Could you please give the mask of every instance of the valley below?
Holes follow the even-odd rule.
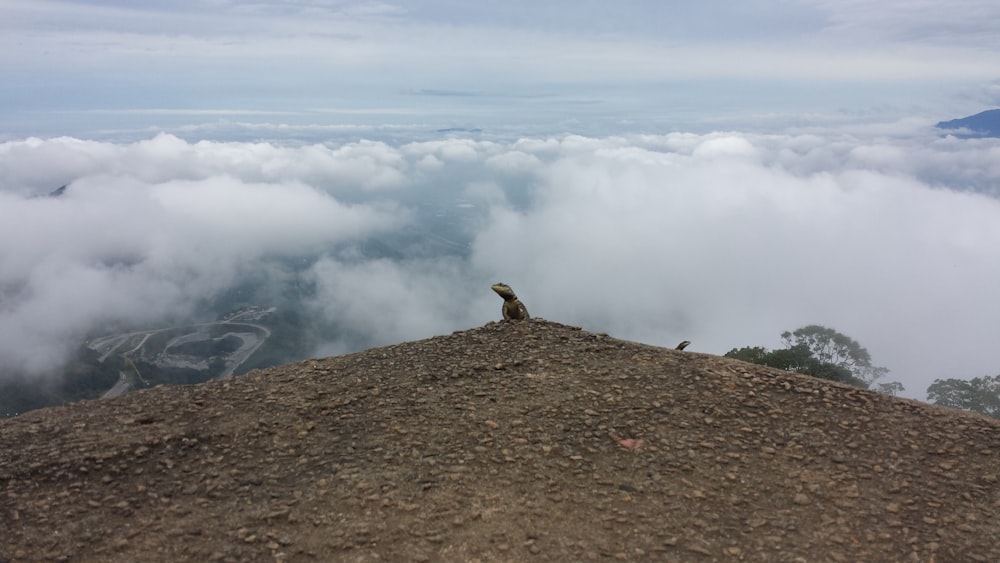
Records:
[[[99,354],[97,360],[102,363],[119,356],[125,364],[115,385],[104,393],[102,397],[114,397],[135,388],[152,384],[138,367],[140,363],[153,369],[147,369],[154,379],[163,379],[165,375],[194,371],[202,374],[205,380],[231,376],[243,364],[271,337],[271,329],[254,322],[273,312],[275,308],[245,307],[217,322],[108,335],[93,339],[86,343],[87,348]]]
[[[0,383],[0,416],[12,416],[35,409],[85,399],[116,397],[130,391],[162,385],[191,384],[238,375],[253,368],[277,364],[287,360],[286,353],[301,354],[300,350],[291,350],[288,341],[297,338],[287,317],[294,316],[292,312],[277,313],[278,308],[250,305],[241,307],[219,316],[216,321],[112,333],[91,338],[80,345],[71,360],[55,378],[14,378]],[[284,338],[271,338],[278,331]]]

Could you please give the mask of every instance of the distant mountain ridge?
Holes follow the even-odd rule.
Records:
[[[949,130],[961,130],[964,132],[956,133],[957,136],[968,137],[1000,137],[1000,109],[994,109],[981,112],[977,114],[970,116],[937,123],[936,127]]]

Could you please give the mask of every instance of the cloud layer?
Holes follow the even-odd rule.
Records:
[[[487,287],[497,279],[512,284],[534,315],[659,346],[692,339],[692,350],[719,354],[744,345],[779,346],[779,333],[812,323],[828,325],[857,339],[916,397],[935,379],[1000,373],[997,282],[1000,278],[999,145],[996,140],[941,138],[913,126],[862,137],[831,132],[776,135],[729,133],[607,137],[558,136],[495,142],[458,138],[395,144],[365,141],[334,145],[283,146],[265,143],[186,142],[167,134],[125,145],[63,138],[0,143],[0,355],[0,370],[41,372],[50,368],[86,334],[112,327],[147,327],[197,317],[205,301],[246,279],[298,279],[311,289],[307,308],[336,331],[324,333],[317,353],[330,354],[465,329],[499,318],[499,301]],[[371,259],[357,250],[375,238],[448,231],[453,251]],[[44,197],[64,183],[70,185],[62,197]]]

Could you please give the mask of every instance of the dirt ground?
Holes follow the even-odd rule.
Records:
[[[541,320],[496,323],[440,337],[258,371],[239,377],[194,386],[165,387],[28,413],[0,423],[0,561],[642,561],[1000,561],[1000,425],[997,421],[709,355],[640,345]]]

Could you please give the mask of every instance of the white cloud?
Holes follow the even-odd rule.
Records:
[[[500,171],[517,173],[520,172],[532,172],[538,170],[542,163],[537,156],[516,150],[499,154],[489,157],[486,161],[486,166]]]
[[[23,367],[59,354],[74,337],[109,323],[139,324],[190,311],[194,303],[282,256],[323,256],[306,275],[317,291],[309,306],[339,332],[320,348],[324,354],[445,333],[499,318],[499,301],[487,288],[494,281],[510,282],[534,315],[667,347],[689,338],[693,350],[720,354],[743,345],[779,346],[779,333],[812,323],[829,325],[859,340],[917,397],[935,377],[973,377],[1000,371],[994,348],[1000,305],[994,288],[1000,276],[1000,200],[987,194],[1000,182],[997,140],[940,138],[917,126],[856,137],[839,131],[778,135],[736,133],[527,138],[509,142],[452,139],[398,145],[364,141],[333,145],[286,146],[269,143],[189,143],[168,135],[129,144],[37,139],[0,144],[0,168],[10,180],[0,191],[0,329],[19,338],[3,340],[0,362]],[[429,230],[435,225],[467,233],[472,244],[468,256],[376,260],[334,249],[404,226]],[[62,198],[29,198],[69,181],[73,183]]]
[[[464,161],[468,162],[477,160],[481,151],[490,151],[493,145],[488,142],[481,142],[468,139],[457,138],[437,141],[428,141],[412,143],[403,147],[403,152],[410,155],[430,155],[444,161]]]
[[[934,378],[997,371],[996,355],[987,351],[974,360],[966,354],[939,354],[941,347],[990,350],[1000,305],[989,286],[1000,277],[1000,202],[987,196],[937,189],[914,178],[925,172],[924,158],[936,151],[920,143],[834,143],[826,148],[830,157],[816,161],[813,154],[822,146],[818,139],[708,136],[697,139],[687,136],[655,143],[682,147],[679,153],[643,149],[595,148],[590,154],[572,154],[549,167],[533,208],[525,213],[499,209],[477,240],[475,259],[500,269],[501,260],[489,258],[517,256],[505,264],[527,289],[518,291],[543,316],[574,321],[629,338],[667,345],[688,337],[716,354],[741,345],[777,345],[777,333],[811,323],[828,324],[856,337],[918,396]],[[980,174],[991,174],[990,149],[973,156]]]
[[[391,149],[364,143],[332,150],[319,147],[284,149],[265,144],[189,144],[172,137],[160,136],[148,141],[127,145],[79,142],[67,139],[4,144],[0,150],[0,168],[11,170],[18,183],[0,196],[0,327],[5,335],[0,360],[7,368],[35,370],[51,367],[84,334],[107,325],[163,322],[165,315],[185,316],[199,300],[208,298],[276,258],[314,253],[407,223],[410,215],[390,202],[346,204],[331,197],[326,190],[347,192],[368,187],[380,178],[399,179]],[[51,179],[72,183],[62,197],[26,197],[27,193],[46,194],[59,185]],[[353,169],[372,170],[372,177]]]
[[[426,171],[432,171],[439,170],[444,166],[444,162],[432,154],[428,154],[415,163],[418,169]]]
[[[754,157],[756,151],[752,144],[747,140],[741,137],[735,136],[726,136],[722,137],[712,138],[701,143],[696,147],[693,153],[695,157],[710,159],[717,158],[729,158]]]
[[[476,181],[468,184],[462,193],[463,199],[490,207],[495,206],[505,207],[508,203],[507,196],[503,188],[499,183],[490,181]],[[488,158],[487,163],[490,163]]]
[[[326,257],[318,262],[309,273],[318,288],[313,305],[322,315],[348,329],[349,336],[341,340],[330,342],[321,347],[319,354],[330,354],[354,351],[358,347],[394,343],[446,333],[480,324],[492,316],[490,304],[499,306],[495,298],[480,290],[490,284],[470,273],[468,266],[454,259],[409,260],[398,262],[380,259],[362,262],[348,262]]]

